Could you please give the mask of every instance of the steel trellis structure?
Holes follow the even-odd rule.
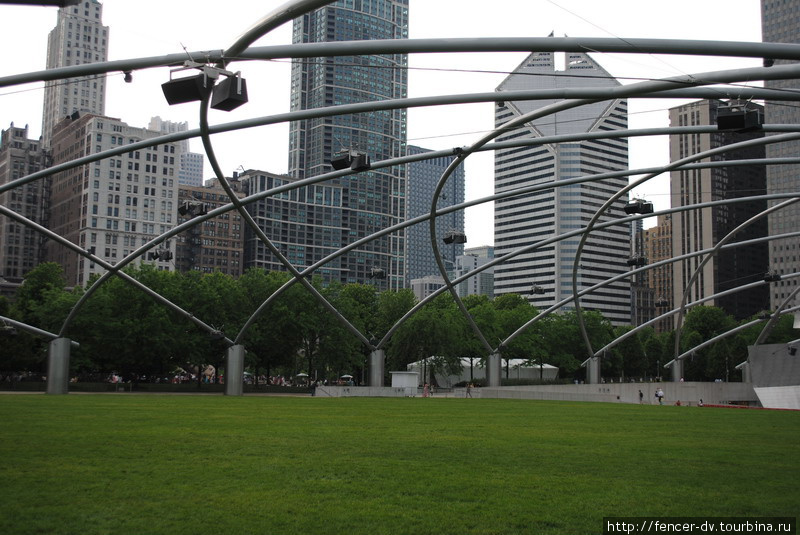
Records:
[[[66,393],[65,375],[68,371],[70,343],[65,339],[72,321],[92,294],[112,276],[118,276],[208,332],[216,330],[121,271],[136,258],[182,232],[213,217],[235,210],[293,277],[253,312],[234,340],[227,338],[229,377],[242,367],[244,350],[240,343],[249,326],[270,303],[296,282],[302,284],[312,295],[373,353],[371,363],[379,369],[370,373],[371,382],[383,381],[382,349],[403,322],[442,291],[449,291],[490,357],[490,383],[499,387],[498,351],[536,320],[570,302],[574,303],[590,359],[597,357],[590,344],[581,313],[580,296],[614,281],[610,280],[579,292],[575,281],[582,247],[592,231],[644,217],[624,218],[611,223],[596,224],[601,208],[587,227],[527,246],[451,282],[447,274],[435,235],[435,218],[472,206],[526,193],[536,189],[602,179],[616,173],[605,173],[515,190],[438,210],[437,201],[451,173],[473,153],[532,143],[556,143],[578,139],[663,135],[680,131],[709,132],[708,126],[594,133],[580,136],[552,136],[534,141],[490,143],[499,135],[535,119],[586,104],[620,98],[765,98],[789,101],[800,101],[800,91],[781,91],[756,88],[729,88],[718,84],[800,78],[800,64],[710,72],[653,80],[607,89],[517,91],[403,99],[359,103],[293,112],[217,125],[208,124],[208,96],[200,102],[200,129],[164,136],[91,155],[32,174],[0,186],[0,193],[56,173],[134,150],[199,136],[216,175],[232,202],[177,226],[137,249],[114,266],[1,205],[0,213],[45,235],[102,266],[107,272],[93,283],[70,312],[51,346],[48,393]],[[560,98],[559,102],[519,117],[485,135],[469,146],[372,163],[370,170],[446,155],[456,156],[440,179],[427,215],[395,225],[357,241],[305,269],[297,269],[276,248],[246,210],[246,205],[279,193],[352,174],[348,171],[337,171],[302,180],[238,200],[214,153],[211,135],[296,120],[393,109],[461,103]],[[767,43],[722,42],[687,40],[571,38],[530,38],[438,39],[343,42],[262,47],[250,47],[256,40],[282,24],[332,2],[328,0],[291,0],[257,22],[226,50],[190,53],[222,68],[235,61],[395,53],[534,51],[660,53],[753,57],[800,60],[800,45]],[[370,339],[329,303],[306,277],[338,256],[344,255],[359,245],[427,220],[431,228],[431,246],[446,286],[418,304],[386,333],[379,342]],[[455,284],[524,252],[572,236],[582,236],[573,268],[573,296],[546,311],[492,348],[455,291]],[[182,53],[163,56],[79,65],[0,78],[0,88],[33,82],[180,65],[186,57]],[[620,190],[605,206],[635,186],[669,170],[734,165],[736,162],[691,164],[713,153],[709,151],[659,168],[621,171],[617,177],[645,173],[645,177]],[[760,143],[771,143],[800,138],[798,125],[765,125],[765,132],[790,132],[765,138]],[[662,212],[700,209],[719,203],[746,201],[732,199],[689,206]],[[757,197],[761,199],[790,198],[786,203],[800,201],[800,191],[782,195]],[[240,380],[226,383],[226,394],[241,395]],[[739,144],[725,146],[717,152],[735,149]],[[793,309],[783,307],[774,317]],[[764,162],[769,164],[788,163],[784,160]],[[23,326],[35,333],[36,327]],[[38,334],[53,337],[41,330]]]

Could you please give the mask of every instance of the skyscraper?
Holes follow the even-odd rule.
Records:
[[[84,0],[78,4],[59,9],[56,27],[50,33],[48,37],[47,69],[108,61],[109,28],[102,25],[102,4],[97,0]],[[43,148],[50,148],[52,132],[57,123],[75,112],[104,115],[106,79],[105,74],[45,82],[42,133]]]
[[[439,157],[421,161],[409,163],[407,180],[408,202],[408,218],[410,219],[429,213],[431,208],[431,200],[436,187],[442,175],[452,161],[454,157]],[[430,244],[430,227],[427,221],[407,228],[407,285],[412,280],[431,275],[440,275]],[[465,194],[464,169],[463,164],[449,177],[438,204],[439,209],[463,203]],[[437,236],[440,240],[450,230],[464,231],[464,211],[458,211],[438,217],[436,222]],[[439,248],[448,272],[452,272],[457,257],[463,254],[464,244],[445,244],[439,241]],[[408,155],[424,154],[431,151],[415,146],[408,146]]]
[[[175,144],[170,143],[133,151],[55,174],[52,178],[50,224],[51,230],[110,263],[115,264],[143,245],[174,227],[177,219],[178,188]],[[76,114],[75,118],[69,118],[57,124],[53,134],[54,165],[73,160],[88,152],[96,153],[143,140],[159,137],[162,133],[133,127],[115,118]],[[92,274],[106,272],[103,268],[51,240],[47,245],[47,260],[56,262],[63,266],[67,284],[85,285]],[[174,270],[175,241],[169,240],[158,248],[171,254],[157,258],[141,257],[135,262],[152,261],[160,270]]]
[[[175,143],[180,153],[178,157],[179,164],[178,175],[179,184],[188,186],[203,187],[203,176],[204,154],[191,152],[189,140],[182,140]],[[182,122],[176,122],[168,120],[163,120],[158,116],[151,118],[148,128],[150,130],[159,131],[164,134],[183,132],[188,131],[188,123],[184,121]]]
[[[310,185],[267,197],[261,201],[248,204],[246,208],[258,226],[286,259],[299,269],[309,266],[338,251],[351,230],[342,226],[344,188],[338,184],[324,183]],[[287,269],[249,226],[244,231],[244,270],[255,266],[269,271]],[[257,170],[248,170],[239,176],[245,193],[250,196],[294,183],[297,179]],[[339,257],[321,267],[317,272],[326,282],[346,280],[349,273],[342,273],[343,258]]]
[[[652,264],[672,258],[672,214],[658,216],[657,225],[643,231],[643,236],[644,245],[643,252],[649,263]],[[672,302],[673,290],[673,264],[666,264],[646,271],[646,280],[649,287],[653,289],[654,303],[654,313],[660,315],[673,308]],[[654,326],[657,332],[664,332],[672,329],[672,318],[668,317],[657,322]]]
[[[670,176],[671,201],[674,207],[711,201],[759,195],[765,192],[765,170],[763,165],[671,171]],[[739,203],[676,213],[672,219],[672,257],[713,247],[739,225],[766,208],[766,202]],[[761,280],[767,270],[767,247],[764,243],[721,251],[708,262],[690,290],[689,302],[751,282]],[[762,131],[744,133],[725,131],[712,134],[679,134],[670,136],[670,159],[675,161],[700,152],[737,142],[764,136]],[[720,307],[738,319],[746,318],[763,310],[769,305],[766,287],[762,286],[716,299],[705,304]],[[702,100],[670,109],[670,126],[716,125],[719,108],[727,104],[717,100]],[[679,306],[688,281],[705,257],[694,257],[673,264],[673,306]],[[713,157],[713,161],[744,159],[759,159],[764,157],[764,146],[727,152]],[[763,219],[736,234],[733,242],[766,236],[767,220]],[[750,102],[749,107],[761,109],[758,105]]]
[[[23,277],[41,262],[44,237],[34,230],[3,215],[0,219],[0,278],[15,279]],[[0,135],[0,186],[41,170],[49,165],[49,154],[43,150],[39,140],[28,139],[28,126],[20,128],[11,123],[10,127]],[[48,186],[49,179],[40,179],[11,190],[0,193],[0,204],[36,223],[46,227]]]
[[[501,200],[495,203],[495,256],[500,257],[533,243],[584,227],[603,203],[628,183],[627,176],[547,189]],[[539,144],[495,151],[495,193],[501,193],[527,186],[551,183],[592,174],[628,169],[628,147],[626,139],[604,139],[555,144]],[[527,296],[532,304],[543,308],[572,295],[572,269],[580,237],[576,236],[515,257],[495,267],[495,294],[516,293]],[[559,66],[561,56],[550,52],[532,53],[498,87],[498,91],[583,87],[615,87],[620,84],[587,54],[567,53]],[[585,105],[532,121],[502,134],[497,141],[528,140],[559,134],[623,130],[627,128],[627,101],[618,99]],[[577,281],[581,290],[626,271],[630,242],[629,225],[617,225],[592,233],[584,249]],[[630,324],[630,282],[624,279],[582,298],[583,308],[599,310],[614,324]],[[498,102],[495,113],[495,126],[500,127],[510,120],[555,102],[551,99],[514,102]],[[599,222],[613,221],[623,217],[626,200],[623,196],[604,214]],[[539,291],[531,294],[532,286],[540,287]]]
[[[373,162],[405,155],[406,138],[406,110],[389,110],[362,114],[330,117],[293,122],[290,126],[289,173],[292,177],[305,178],[332,171],[329,161],[334,154],[342,149],[365,152]],[[407,97],[407,54],[381,55],[332,57],[295,61],[292,66],[291,85],[291,110],[311,109],[360,102]],[[408,0],[341,0],[295,19],[293,29],[293,43],[369,39],[403,39],[408,37]],[[368,170],[334,181],[342,190],[342,226],[347,229],[343,246],[400,222],[406,218],[406,181],[404,165],[389,169]],[[401,288],[405,283],[405,232],[397,232],[362,246],[343,257],[338,271],[341,282],[364,282],[372,269],[383,269],[388,276],[379,283],[382,288]]]
[[[241,216],[235,210],[195,225],[176,236],[175,266],[177,270],[182,272],[195,271],[210,273],[216,271],[236,277],[243,273],[243,233]],[[179,185],[177,224],[182,224],[196,216],[204,214],[219,207],[230,203],[230,198],[222,187],[213,179],[203,186]],[[230,184],[238,198],[244,197],[239,179],[231,179]]]
[[[800,42],[800,0],[761,0],[763,42],[796,43]],[[769,246],[769,266],[779,274],[790,274],[800,271],[800,249],[797,238],[788,238],[781,240],[771,240]],[[796,192],[800,187],[800,165],[796,164],[767,166],[767,193],[777,193]],[[769,235],[775,235],[800,231],[800,208],[796,204],[769,215]],[[765,101],[765,124],[800,124],[800,110],[795,103]],[[771,284],[770,305],[773,309],[782,303],[798,287],[798,279],[783,280]],[[766,158],[792,157],[800,153],[800,141],[790,141],[777,144],[768,145],[766,149]],[[782,81],[766,81],[764,85],[768,88],[799,90],[800,84],[796,79]],[[777,59],[776,64],[792,62]],[[799,300],[795,299],[791,304],[797,304]]]
[[[468,248],[464,250],[464,255],[457,257],[454,278],[462,276],[483,266],[494,259],[494,248],[491,246],[480,246],[478,247]],[[486,295],[490,298],[494,298],[494,268],[489,268],[457,285],[457,289],[459,296],[464,297],[468,295]]]

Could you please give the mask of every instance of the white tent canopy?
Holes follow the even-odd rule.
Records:
[[[501,359],[502,367],[501,378],[539,380],[540,376],[544,380],[555,380],[558,375],[558,367],[546,364],[541,365],[535,364],[527,364],[525,359]],[[479,359],[461,358],[461,373],[449,374],[443,371],[435,371],[435,381],[439,386],[447,388],[459,383],[474,380],[486,379],[486,371]],[[411,363],[407,365],[408,371],[418,372],[421,383],[425,381],[423,375],[426,368],[425,360]],[[432,363],[437,357],[432,357],[427,360],[428,375]]]

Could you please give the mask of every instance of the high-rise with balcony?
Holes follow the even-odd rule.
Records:
[[[47,69],[108,61],[108,51],[109,29],[102,24],[102,4],[97,0],[84,0],[76,4],[58,9],[56,26],[48,35]],[[93,75],[84,77],[50,81],[45,83],[42,132],[42,140],[44,148],[50,148],[53,129],[57,123],[76,112],[105,115],[105,103],[106,75]]]
[[[495,151],[495,193],[499,194],[530,186],[553,185],[544,189],[507,198],[495,202],[495,256],[501,257],[537,242],[583,228],[606,201],[629,182],[626,176],[557,187],[562,180],[628,169],[628,145],[625,139],[580,140],[566,143],[535,143],[539,138],[556,135],[619,131],[627,129],[627,101],[618,99],[610,99],[551,114],[525,123],[502,134],[497,141],[519,141],[521,146]],[[575,236],[518,255],[496,266],[494,274],[494,294],[515,293],[526,295],[533,305],[544,308],[573,295],[572,272],[580,236]],[[549,52],[536,52],[527,57],[496,90],[503,91],[583,87],[616,88],[620,83],[588,55],[580,53],[556,54]],[[627,271],[630,243],[629,225],[616,225],[592,233],[584,248],[577,277],[579,291]],[[630,285],[629,280],[620,280],[586,295],[581,300],[582,307],[599,311],[615,325],[629,324],[631,320]],[[555,100],[499,101],[495,109],[495,126],[499,127],[511,120],[551,104]],[[623,217],[627,198],[623,197],[614,203],[599,219],[599,223],[615,221]]]
[[[800,43],[800,0],[761,0],[762,36],[764,42],[793,43]],[[769,241],[769,266],[779,274],[788,274],[800,272],[800,248],[797,237]],[[796,164],[767,166],[767,193],[774,194],[778,193],[797,192],[800,187],[800,165]],[[769,234],[772,236],[800,231],[800,206],[795,204],[768,216]],[[800,124],[800,108],[793,102],[765,101],[765,124]],[[799,279],[795,278],[771,283],[770,305],[773,309],[782,304],[797,288]],[[767,145],[766,154],[767,158],[794,157],[800,152],[800,140]],[[797,79],[778,81],[766,81],[764,85],[769,88],[797,91],[800,87]],[[787,60],[776,60],[775,64],[792,63]],[[789,306],[798,304],[798,299],[794,298]]]
[[[340,184],[323,183],[309,185],[269,196],[260,201],[247,204],[247,209],[255,222],[285,259],[299,269],[315,264],[338,251],[351,230],[342,226],[344,189]],[[255,267],[273,271],[283,271],[288,270],[280,260],[249,226],[244,231],[244,269]],[[262,193],[281,187],[290,187],[298,179],[257,170],[247,170],[239,176],[245,194],[250,196]],[[322,266],[316,273],[327,282],[344,280],[349,274],[343,271],[342,257],[338,257]]]
[[[314,109],[361,102],[405,98],[407,94],[407,54],[381,54],[368,56],[345,56],[295,60],[292,66],[291,83],[291,111]],[[296,178],[310,177],[331,171],[330,160],[341,149],[356,150],[367,154],[373,162],[404,156],[406,151],[406,111],[400,109],[296,121],[290,124],[289,174]],[[408,0],[340,0],[295,19],[293,29],[293,43],[305,43],[349,40],[404,39],[408,37]],[[342,190],[342,226],[347,228],[342,247],[402,221],[406,218],[406,186],[405,165],[392,168],[362,171],[330,182]],[[364,282],[373,269],[382,269],[388,276],[377,283],[383,288],[401,288],[405,283],[405,232],[399,231],[364,244],[347,254],[330,274],[338,273],[340,282]]]

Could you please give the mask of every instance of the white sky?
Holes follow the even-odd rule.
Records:
[[[745,41],[761,41],[759,0],[673,0],[664,3],[641,0],[410,0],[410,38],[462,37],[544,37],[554,31],[556,36],[697,39]],[[224,2],[205,0],[104,0],[103,23],[110,27],[109,60],[161,55],[183,51],[225,49],[258,19],[283,4],[285,0],[228,0]],[[409,97],[491,91],[524,59],[526,53],[502,54],[418,54],[410,56]],[[106,114],[138,127],[147,125],[152,115],[175,121],[188,121],[191,129],[198,126],[196,103],[169,107],[159,86],[170,77],[166,68],[135,72],[133,83],[125,85],[120,74],[108,79]],[[47,34],[55,26],[57,8],[0,5],[0,47],[7,52],[0,67],[0,76],[45,69]],[[408,143],[434,149],[443,149],[470,144],[493,127],[493,105],[481,104],[411,109],[408,114]],[[288,125],[275,125],[214,136],[215,149],[221,166],[228,174],[240,166],[278,173],[287,172]],[[287,61],[234,63],[229,67],[241,71],[248,82],[249,103],[230,113],[210,111],[211,124],[286,112],[289,108],[289,65]],[[760,65],[760,60],[670,56],[597,54],[593,56],[615,77],[658,77]],[[30,136],[40,136],[43,84],[0,89],[0,128],[30,124]],[[470,157],[466,163],[467,199],[480,198],[493,194],[493,156],[488,152]],[[629,100],[629,128],[668,126],[667,109],[686,101]],[[667,139],[630,140],[630,168],[667,164],[668,160]],[[493,243],[491,205],[484,205],[466,211],[467,247]],[[661,177],[639,192],[660,209],[669,207],[667,177]],[[256,46],[291,43],[290,23],[257,42]],[[201,152],[200,141],[193,141],[193,150]],[[451,70],[490,71],[494,73],[455,72]],[[431,71],[414,69],[446,69],[450,71]]]

